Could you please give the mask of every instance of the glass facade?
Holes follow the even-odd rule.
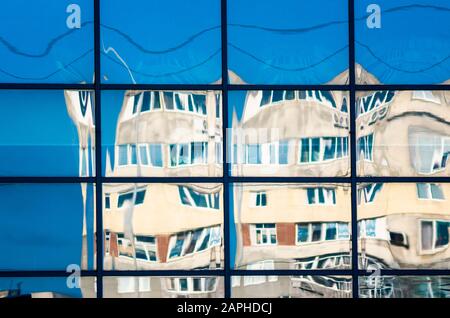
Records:
[[[0,259],[0,297],[26,297],[261,298],[356,298],[447,297],[450,272],[450,121],[449,8],[446,0],[388,1],[321,0],[317,1],[279,0],[275,6],[271,0],[127,1],[71,0],[21,0],[4,4],[0,16],[0,200],[0,237],[4,246]]]

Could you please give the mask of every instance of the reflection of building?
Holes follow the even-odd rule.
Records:
[[[122,269],[193,269],[210,268],[214,269],[223,265],[222,236],[223,209],[222,198],[222,186],[218,184],[105,184],[104,189],[105,268]]]
[[[65,90],[64,94],[68,113],[77,129],[78,134],[79,154],[79,176],[84,177],[95,176],[95,104],[93,91],[79,91]],[[95,262],[95,253],[88,250],[88,233],[87,226],[92,227],[94,224],[87,224],[87,216],[92,213],[89,211],[90,201],[88,198],[93,197],[93,186],[82,182],[81,188],[83,200],[83,233],[82,256],[81,264],[83,268],[91,268]],[[95,220],[95,208],[93,214]],[[91,234],[96,230],[92,229]]]
[[[222,176],[222,140],[221,97],[219,93],[212,91],[184,91],[180,92],[164,91],[126,91],[122,108],[118,118],[115,143],[115,151],[113,169],[108,154],[106,176]]]
[[[236,113],[233,114],[233,128],[231,158],[233,175],[239,175],[250,176],[254,175],[309,176],[345,176],[349,174],[349,134],[348,97],[345,92],[337,91],[292,91],[276,90],[272,91],[248,91],[240,120],[238,121]]]
[[[243,276],[245,277],[234,276],[232,279],[232,296],[235,298],[348,298],[352,296],[352,288],[351,277],[339,276]]]
[[[224,297],[224,291],[223,278],[212,276],[193,276],[191,277],[106,277],[104,280],[104,295],[108,298],[173,298],[217,298]]]
[[[450,292],[448,288],[450,281],[450,276],[374,276],[372,277],[360,277],[359,282],[359,297],[362,298],[450,298]]]
[[[356,125],[357,129],[357,168],[360,175],[408,176],[421,175],[447,176],[450,172],[447,162],[450,152],[450,93],[443,91],[375,91],[376,92],[358,92],[356,107],[357,117]]]
[[[369,265],[390,268],[435,268],[446,269],[450,268],[449,230],[450,222],[450,212],[448,202],[450,195],[450,184],[444,183],[439,184],[431,183],[407,183],[403,184],[395,183],[360,184],[358,188],[358,216],[359,240],[358,245],[361,258],[360,263],[366,269]]]
[[[234,216],[236,224],[236,238],[237,242],[236,257],[236,267],[250,269],[315,269],[336,268],[347,269],[351,266],[350,254],[350,189],[350,185],[322,184],[235,184],[234,189]]]

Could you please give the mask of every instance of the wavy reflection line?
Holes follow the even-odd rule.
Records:
[[[63,33],[50,40],[43,52],[39,53],[28,53],[24,51],[21,51],[16,47],[9,42],[3,37],[0,37],[0,43],[4,44],[12,53],[23,56],[31,58],[39,58],[47,56],[53,48],[57,43],[58,42],[67,36],[77,31],[82,30],[80,29],[70,29],[70,30]],[[88,21],[81,24],[82,27],[93,23],[92,21]]]
[[[176,75],[185,72],[189,71],[193,69],[201,66],[205,64],[211,60],[217,55],[222,52],[220,47],[218,50],[217,50],[209,56],[204,60],[198,63],[183,69],[177,71],[158,74],[153,74],[147,73],[133,69],[134,68],[128,68],[134,73],[139,74],[143,76],[150,77],[160,77]],[[123,67],[125,67],[123,64],[114,59],[108,55],[101,53],[113,62]]]
[[[140,44],[130,36],[114,27],[103,24],[100,26],[119,34],[131,44],[146,54],[163,54],[175,51],[185,46],[200,36],[215,29],[221,29],[220,25],[210,27],[202,30],[190,36],[182,42],[174,46],[160,50],[151,50],[146,48]],[[245,28],[257,29],[270,32],[289,34],[290,33],[301,33],[323,28],[338,24],[347,24],[348,20],[338,20],[307,27],[297,28],[271,28],[262,26],[232,23],[226,25],[231,26]],[[0,42],[13,53],[19,55],[32,58],[40,58],[48,55],[57,42],[75,32],[81,29],[72,29],[52,38],[42,53],[30,53],[20,50],[3,37],[0,37]],[[383,13],[388,13],[416,8],[432,9],[446,12],[450,12],[450,8],[433,5],[411,4],[412,5],[407,5],[395,7],[380,11]],[[367,18],[371,14],[367,14],[354,20],[359,21]],[[93,21],[86,21],[80,25],[83,27],[93,23]]]
[[[0,73],[2,73],[6,75],[17,79],[24,80],[45,80],[56,74],[61,71],[65,70],[65,69],[83,58],[94,51],[93,49],[90,49],[80,56],[73,60],[67,64],[64,65],[56,70],[52,72],[47,75],[40,77],[27,77],[19,76],[4,70],[0,68]]]
[[[312,68],[330,59],[343,51],[347,50],[348,49],[348,45],[345,46],[341,48],[320,60],[315,63],[309,65],[304,67],[294,68],[288,68],[275,65],[267,62],[257,57],[251,53],[231,43],[227,44],[242,53],[263,64],[272,68],[284,71],[290,71],[294,72],[301,71]]]
[[[450,59],[450,55],[448,55],[444,58],[441,60],[421,69],[415,70],[411,70],[403,69],[393,65],[386,62],[378,56],[376,54],[369,46],[356,40],[355,41],[355,42],[365,48],[377,61],[390,68],[396,71],[413,74],[425,72],[435,67],[436,67]]]

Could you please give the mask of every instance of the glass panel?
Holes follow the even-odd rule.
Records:
[[[356,75],[357,83],[364,84],[442,84],[450,78],[450,60],[448,59],[450,30],[450,25],[448,13],[448,0],[423,0],[419,1],[407,0],[398,1],[382,0],[375,2],[368,0],[355,1],[355,35]]]
[[[191,3],[181,0],[172,0],[156,3],[143,0],[131,0],[125,4],[120,0],[111,0],[101,6],[102,70],[101,78],[103,83],[134,84],[210,84],[221,81],[221,59],[220,0],[201,0]]]
[[[140,91],[145,103],[154,105],[144,112],[133,113],[133,102],[136,91],[104,90],[102,94],[102,128],[102,144],[103,175],[107,177],[220,177],[223,173],[222,158],[216,156],[215,152],[208,151],[209,146],[215,149],[215,145],[223,142],[223,136],[222,122],[213,116],[205,116],[209,111],[214,114],[216,106],[215,96],[221,93],[217,91],[189,91],[175,92],[175,102],[173,96],[173,92],[161,91]],[[155,103],[162,94],[164,96],[165,108],[157,108]],[[148,158],[138,149],[140,153],[136,153],[136,148],[148,146]],[[192,112],[189,108],[189,100],[195,103],[197,110],[192,107]],[[136,156],[141,157],[138,161]]]
[[[243,270],[257,267],[263,262],[273,262],[272,269],[282,270],[287,269],[294,270],[299,269],[351,269],[350,241],[351,201],[350,184],[344,184],[254,183],[233,183],[230,189],[231,196],[230,203],[231,210],[230,221],[235,226],[230,228],[231,252],[231,266],[236,269]],[[318,186],[336,190],[336,205],[308,205],[308,198]],[[254,204],[259,195],[263,204],[265,196],[267,201],[265,207],[256,209]]]
[[[103,184],[103,191],[110,197],[111,208],[103,211],[103,222],[105,234],[109,237],[109,252],[104,255],[104,269],[109,270],[163,270],[167,269],[194,270],[208,269],[212,263],[216,268],[223,268],[223,247],[222,243],[223,203],[217,203],[217,209],[213,209],[208,195],[218,196],[216,200],[222,200],[222,184],[179,184],[157,183],[138,184],[126,183]],[[137,191],[134,204],[132,203],[133,191]],[[130,204],[124,204],[124,195],[128,198]]]
[[[343,152],[341,137],[347,139],[349,135],[349,114],[340,110],[344,97],[348,98],[348,93],[344,91],[331,91],[322,98],[322,91],[310,91],[309,96],[302,99],[286,99],[287,92],[293,92],[294,96],[301,92],[275,90],[271,99],[272,91],[266,90],[258,91],[229,91],[228,124],[230,128],[229,133],[228,152],[234,156],[229,168],[231,176],[281,176],[285,177],[304,176],[348,176],[350,172],[350,164],[349,151]]]
[[[96,298],[96,283],[94,277],[80,277],[77,279],[70,280],[70,285],[68,285],[68,279],[65,277],[13,277],[9,278],[3,277],[0,280],[0,299],[3,298]]]
[[[55,90],[0,90],[0,97],[1,110],[0,123],[0,176],[93,176],[95,159],[95,135],[93,93],[89,91]]]
[[[232,276],[233,282],[239,282],[233,285],[231,294],[232,298],[324,298],[352,298],[352,280],[350,276],[314,276],[247,276],[243,277],[237,276]],[[243,279],[244,283],[240,284]]]
[[[224,282],[223,277],[201,277],[197,276],[191,277],[130,277],[127,276],[123,277],[104,277],[103,282],[104,298],[176,298],[180,297],[187,298],[224,298]],[[125,291],[121,286],[121,279],[126,279],[133,282]]]
[[[368,276],[364,277],[359,277],[359,297],[362,298],[450,298],[450,293],[448,286],[450,283],[450,276],[374,276],[376,277]]]
[[[358,184],[358,191],[368,192],[367,196],[373,199],[369,201],[362,199],[358,204],[359,249],[359,265],[361,269],[375,268],[394,269],[450,269],[450,263],[447,255],[449,251],[449,235],[450,213],[446,207],[448,206],[447,195],[450,191],[450,184],[446,183],[437,184],[442,190],[445,199],[431,200],[430,184],[420,183],[385,183],[375,189],[375,184]],[[418,188],[425,193],[418,192]]]
[[[228,59],[231,84],[346,84],[348,77],[348,59],[347,14],[348,10],[346,2],[336,1],[308,1],[282,0],[274,6],[273,2],[252,0],[244,2],[236,0],[228,0]]]
[[[94,51],[93,8],[92,0],[79,0],[75,2],[68,0],[55,1],[47,0],[26,1],[22,0],[5,3],[0,13],[0,28],[2,32],[0,51],[2,58],[0,62],[0,82],[7,83],[65,83],[70,84],[75,83],[79,84],[92,83],[94,75]]]
[[[0,270],[56,270],[65,271],[68,266],[73,264],[82,269],[95,269],[95,207],[94,203],[95,191],[93,184],[0,184],[0,200],[2,204],[0,211],[0,240],[5,242],[0,255]]]
[[[433,96],[433,99],[425,98],[423,94],[418,95],[416,91],[369,91],[357,93],[356,103],[358,111],[356,122],[356,133],[359,144],[358,155],[362,154],[362,158],[358,157],[357,170],[359,176],[450,176],[450,167],[447,163],[450,150],[450,133],[448,125],[450,118],[450,95],[445,91],[425,91]],[[368,101],[368,111],[363,107],[364,101]]]

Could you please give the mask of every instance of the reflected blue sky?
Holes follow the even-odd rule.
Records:
[[[275,6],[272,0],[228,0],[228,14],[229,68],[240,76],[245,82],[253,84],[324,84],[348,68],[347,1],[337,0],[304,1],[292,0],[283,0],[277,1]]]
[[[160,1],[132,0],[125,2],[118,0],[110,0],[101,5],[101,18],[102,82],[113,83],[207,84],[219,80],[221,75],[221,59],[220,0],[198,0],[194,2],[180,0]],[[280,0],[274,5],[272,0],[228,0],[228,67],[247,83],[256,84],[325,84],[348,68],[348,45],[347,0],[320,0],[314,1]],[[93,82],[93,0],[80,0],[76,2],[81,8],[81,29],[69,29],[66,24],[68,0],[51,1],[45,0],[4,2],[0,16],[0,82],[23,82],[76,83]],[[422,84],[441,83],[449,79],[450,59],[450,8],[447,0],[381,0],[376,2],[381,8],[382,29],[369,29],[366,25],[367,7],[372,1],[355,1],[356,33],[356,61],[383,83],[398,84]]]
[[[360,19],[355,23],[356,41],[355,45],[356,53],[356,61],[383,83],[390,84],[437,84],[450,79],[450,6],[448,0],[382,0],[375,3],[381,6],[381,29],[371,29],[367,28],[365,19]],[[368,0],[355,1],[355,17],[361,17],[366,15],[366,7],[374,1]]]
[[[56,1],[42,0],[17,0],[13,1],[3,1],[0,13],[0,54],[2,58],[0,62],[0,82],[27,82],[70,83],[93,82],[93,51],[94,43],[92,22],[93,18],[93,9],[92,0],[77,0],[76,2],[82,9],[81,19],[84,24],[81,29],[68,29],[66,22],[68,15],[66,8],[70,4],[75,2],[71,0],[60,0]]]
[[[79,155],[78,136],[76,127],[68,114],[64,97],[64,92],[59,90],[45,91],[30,90],[26,91],[18,90],[1,90],[0,95],[0,106],[1,110],[0,123],[0,176],[44,176],[48,175],[59,176],[79,176]]]
[[[61,277],[29,278],[25,278],[0,278],[0,290],[11,290],[20,288],[21,294],[24,295],[32,293],[41,292],[45,292],[52,291],[52,292],[72,297],[78,298],[82,297],[81,289],[75,288],[68,288],[66,282],[66,277]]]
[[[69,264],[77,264],[81,266],[83,218],[83,198],[80,184],[0,184],[0,201],[2,202],[0,230],[0,239],[4,242],[2,252],[0,256],[0,270],[65,270]],[[93,186],[89,184],[86,197],[87,221],[87,232],[89,269],[93,269],[93,261],[94,257],[93,248],[94,218]]]

